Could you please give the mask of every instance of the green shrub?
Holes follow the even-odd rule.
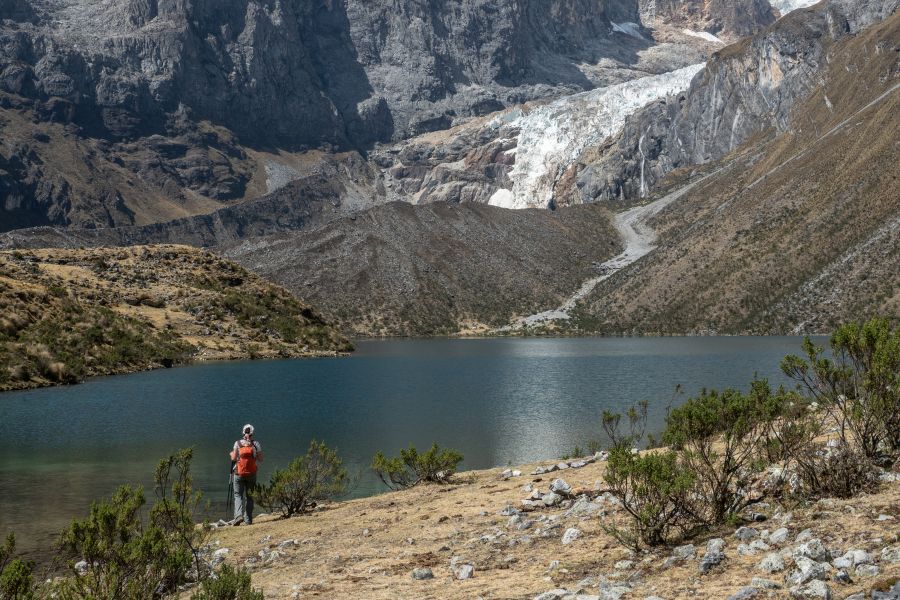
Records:
[[[160,462],[155,475],[158,500],[150,511],[149,519],[145,522],[141,514],[146,501],[142,488],[125,485],[120,487],[109,500],[93,502],[88,519],[74,521],[61,535],[60,550],[74,562],[83,559],[90,567],[81,573],[73,568],[69,577],[61,583],[56,593],[64,600],[112,600],[122,598],[151,598],[159,595],[160,590],[170,591],[187,581],[189,568],[199,563],[198,550],[208,535],[206,528],[197,528],[192,519],[200,498],[192,489],[190,473],[191,450],[184,450]],[[194,575],[202,579],[207,573],[199,568]]]
[[[340,497],[347,492],[349,484],[348,473],[336,451],[327,447],[324,442],[312,440],[305,455],[294,459],[286,470],[275,470],[268,485],[260,486],[257,493],[259,503],[269,511],[278,511],[286,518],[309,510],[322,501]]]
[[[637,550],[644,545],[653,546],[673,543],[682,537],[691,533],[703,524],[693,512],[691,497],[696,481],[696,474],[688,470],[681,462],[677,453],[672,451],[635,454],[623,447],[616,447],[611,450],[606,472],[606,480],[612,494],[621,502],[622,506],[631,519],[630,526],[626,529],[610,526],[606,527],[607,531],[628,547]]]
[[[830,340],[832,358],[825,357],[823,348],[817,346],[807,337],[804,342],[805,359],[791,354],[782,361],[782,370],[799,384],[827,413],[839,425],[841,440],[845,445],[855,447],[870,460],[884,455],[895,460],[900,450],[900,328],[893,327],[885,319],[872,319],[864,323],[843,325],[836,330]]]
[[[14,534],[10,533],[7,537],[5,542],[0,548],[0,597],[4,600],[31,600],[35,595],[34,576],[33,578],[34,563],[14,557],[16,544]]]
[[[630,450],[641,442],[645,435],[648,411],[648,402],[645,400],[630,408],[626,414],[628,418],[628,433],[622,431],[621,414],[608,411],[603,411],[601,424],[610,442],[610,450],[618,448]]]
[[[393,490],[407,488],[422,482],[447,483],[457,469],[464,457],[461,453],[451,449],[440,449],[437,443],[433,443],[429,450],[421,454],[412,445],[407,449],[401,449],[399,457],[388,458],[380,451],[373,459],[372,468],[384,484]]]
[[[261,590],[254,590],[251,586],[251,574],[243,569],[236,569],[224,564],[222,568],[216,575],[205,580],[202,584],[200,589],[191,596],[191,600],[264,600],[264,596]]]
[[[765,399],[759,396],[765,391],[755,383],[749,396],[730,389],[720,392],[703,390],[697,398],[690,399],[682,406],[673,410],[667,418],[662,441],[681,451],[680,460],[684,468],[695,476],[698,494],[704,501],[696,507],[696,513],[710,524],[726,523],[731,516],[759,499],[749,496],[749,478],[757,464],[758,453],[769,418],[764,406]]]

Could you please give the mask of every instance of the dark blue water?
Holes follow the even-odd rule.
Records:
[[[362,473],[356,495],[379,492],[379,484],[366,470],[375,451],[393,452],[411,443],[423,448],[433,441],[462,450],[466,468],[483,468],[557,457],[599,435],[602,410],[622,410],[642,399],[650,401],[650,428],[658,431],[676,385],[681,384],[689,395],[704,387],[745,387],[756,373],[782,383],[778,365],[783,355],[800,351],[799,337],[729,338],[506,339],[369,341],[360,343],[354,357],[334,359],[218,363],[93,380],[79,386],[0,394],[0,429],[4,441],[0,457],[0,536],[13,529],[26,549],[48,547],[72,517],[85,515],[91,499],[108,495],[122,482],[150,483],[155,461],[180,447],[195,447],[195,482],[219,505],[225,500],[229,461],[226,455],[245,422],[254,424],[266,455],[261,478],[304,451],[312,437],[337,447],[349,467]]]

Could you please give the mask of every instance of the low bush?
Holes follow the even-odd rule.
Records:
[[[832,448],[820,446],[811,448],[797,459],[797,468],[804,494],[813,497],[826,497],[849,498],[867,489],[871,489],[878,484],[878,479],[871,463],[859,450],[849,447]]]
[[[895,460],[900,452],[900,328],[893,327],[885,319],[873,319],[863,323],[846,324],[838,328],[830,339],[831,358],[826,356],[824,348],[817,346],[807,337],[804,342],[804,357],[789,355],[782,361],[782,369],[787,375],[797,381],[802,389],[837,423],[842,443],[857,449],[870,460],[883,459],[886,463]]]
[[[696,474],[688,470],[675,452],[652,452],[641,455],[621,447],[616,447],[611,450],[606,472],[606,480],[612,494],[619,499],[623,508],[632,519],[628,528],[605,526],[606,530],[623,544],[637,551],[644,545],[654,546],[672,543],[698,529],[703,524],[694,513],[692,506],[692,495],[696,482]]]
[[[94,502],[87,519],[74,521],[61,535],[60,550],[70,558],[71,573],[54,592],[62,600],[112,600],[122,598],[150,598],[173,590],[187,581],[191,567],[197,568],[192,579],[202,579],[208,574],[199,567],[199,548],[208,540],[208,529],[196,526],[193,519],[200,497],[192,488],[190,472],[191,450],[184,450],[161,461],[154,475],[158,498],[146,521],[141,516],[146,500],[142,488],[126,485],[119,488],[109,500]],[[90,566],[79,571],[73,567],[77,560]]]
[[[7,537],[4,544],[0,547],[0,597],[4,600],[30,600],[35,597],[35,589],[33,572],[34,568],[33,562],[15,558],[16,543],[14,534],[10,533]]]
[[[721,392],[703,390],[698,397],[690,399],[682,406],[671,411],[662,438],[665,443],[680,451],[680,461],[685,470],[693,474],[696,479],[697,493],[701,500],[695,507],[695,514],[711,525],[728,522],[738,511],[761,499],[750,496],[750,476],[759,470],[758,452],[771,416],[764,408],[766,398],[759,397],[765,392],[760,385],[754,384],[750,394],[746,395],[738,391],[729,389]]]
[[[235,569],[226,564],[216,575],[205,580],[198,591],[191,596],[191,600],[264,600],[264,595],[261,590],[252,589],[250,573],[243,569]]]
[[[257,497],[260,504],[270,511],[277,511],[286,517],[308,511],[322,501],[336,498],[346,494],[349,484],[348,473],[336,451],[327,447],[324,442],[312,440],[305,455],[294,459],[286,469],[275,471],[267,485],[260,486],[257,492]]]
[[[389,458],[380,452],[373,458],[372,468],[384,484],[393,490],[411,487],[421,482],[446,483],[456,471],[463,458],[463,454],[451,449],[440,449],[437,443],[433,443],[429,450],[420,454],[412,444],[408,449],[400,449],[400,457],[393,457]]]

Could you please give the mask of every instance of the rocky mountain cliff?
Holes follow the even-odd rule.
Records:
[[[0,231],[38,225],[102,227],[139,225],[204,213],[275,190],[284,181],[299,177],[312,149],[369,151],[375,145],[444,129],[470,118],[536,99],[560,96],[702,62],[716,44],[685,36],[655,36],[642,26],[638,0],[467,0],[461,3],[393,1],[269,0],[142,0],[116,1],[7,0],[0,4],[0,216]],[[769,18],[761,15],[755,25],[724,22],[725,31],[763,26]]]

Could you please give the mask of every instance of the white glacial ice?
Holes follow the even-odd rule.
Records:
[[[770,0],[770,3],[773,8],[777,9],[782,16],[799,9],[807,8],[816,4],[821,0]]]
[[[689,29],[685,29],[681,31],[686,35],[690,36],[703,39],[707,41],[719,44],[725,44],[725,42],[721,39],[715,35],[708,32],[702,32],[694,31]]]
[[[666,96],[686,90],[694,76],[704,68],[704,64],[697,64],[664,74],[637,79],[624,83],[564,97],[520,115],[510,124],[519,127],[516,162],[509,176],[513,183],[512,190],[499,189],[488,202],[492,205],[508,208],[547,208],[552,204],[554,188],[560,176],[587,148],[598,145],[607,138],[621,131],[627,117],[639,109]]]

